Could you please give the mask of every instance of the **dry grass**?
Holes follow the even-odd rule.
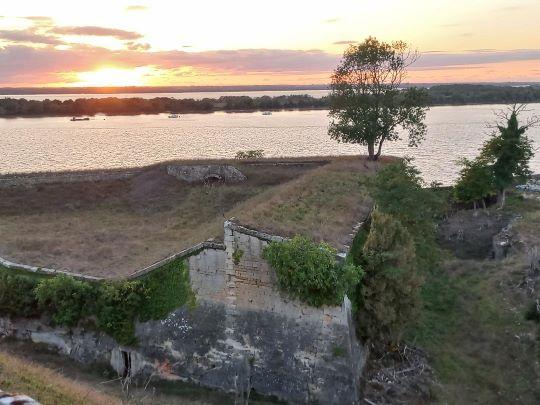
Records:
[[[356,157],[334,158],[269,160],[254,162],[234,162],[248,178],[247,182],[219,186],[187,185],[166,174],[165,166],[156,165],[146,169],[131,179],[97,182],[41,185],[28,188],[3,189],[0,203],[0,255],[16,262],[108,277],[122,276],[209,238],[222,239],[224,220],[233,216],[248,225],[286,236],[300,233],[310,235],[317,240],[324,240],[339,248],[347,244],[353,225],[365,215],[369,207],[363,187],[365,174],[372,173],[376,166]]]
[[[98,391],[90,386],[78,381],[74,381],[69,379],[57,372],[42,366],[25,361],[11,354],[0,351],[0,388],[7,392],[25,394],[35,399],[45,405],[54,405],[91,404],[101,405],[114,404],[121,404],[120,400]]]
[[[272,233],[284,236],[293,236],[297,234],[310,235],[315,241],[324,241],[341,250],[351,242],[350,235],[355,224],[366,217],[372,206],[365,187],[367,176],[375,171],[379,163],[361,161],[357,158],[336,160],[326,166],[320,167],[276,189],[265,192],[239,205],[229,214],[238,218],[241,223]]]

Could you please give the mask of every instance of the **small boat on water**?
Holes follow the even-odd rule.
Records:
[[[69,120],[72,121],[88,121],[91,119],[88,117],[81,118],[79,117],[73,117]]]
[[[270,111],[266,111],[262,112],[262,115],[269,116],[267,115],[272,115],[272,112]]]
[[[175,113],[172,113],[168,115],[168,118],[179,118],[179,114]]]

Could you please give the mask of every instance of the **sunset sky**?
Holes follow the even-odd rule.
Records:
[[[407,41],[423,54],[409,74],[409,82],[540,81],[540,0],[275,0],[266,2],[250,0],[206,1],[101,1],[19,1],[2,1],[0,11],[0,87],[39,86],[204,85],[301,84],[325,84],[347,44],[361,40],[370,35],[389,41],[399,39]]]

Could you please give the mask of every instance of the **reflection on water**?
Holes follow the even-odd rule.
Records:
[[[139,166],[177,158],[231,158],[239,150],[264,149],[267,156],[307,156],[364,153],[364,148],[356,145],[340,144],[330,139],[327,134],[328,121],[327,111],[279,111],[267,117],[259,113],[241,113],[187,114],[171,120],[166,114],[110,117],[98,116],[88,121],[70,122],[68,117],[0,119],[0,173],[91,169]],[[406,140],[386,145],[384,154],[415,156],[415,165],[420,168],[426,181],[438,181],[447,184],[456,178],[457,170],[454,162],[461,157],[473,157],[491,131],[487,124],[494,122],[494,112],[502,110],[503,106],[484,106],[433,107],[427,115],[428,136],[419,148],[407,148]],[[540,146],[540,128],[533,128],[527,134]],[[531,104],[527,115],[540,114],[540,104]],[[540,154],[533,159],[532,170],[540,173]]]

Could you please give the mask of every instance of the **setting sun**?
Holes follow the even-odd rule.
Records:
[[[145,81],[145,76],[148,75],[150,68],[142,67],[132,69],[110,68],[102,68],[92,71],[81,72],[77,74],[77,82],[72,84],[75,86],[96,87],[107,86],[138,86],[146,84]]]

